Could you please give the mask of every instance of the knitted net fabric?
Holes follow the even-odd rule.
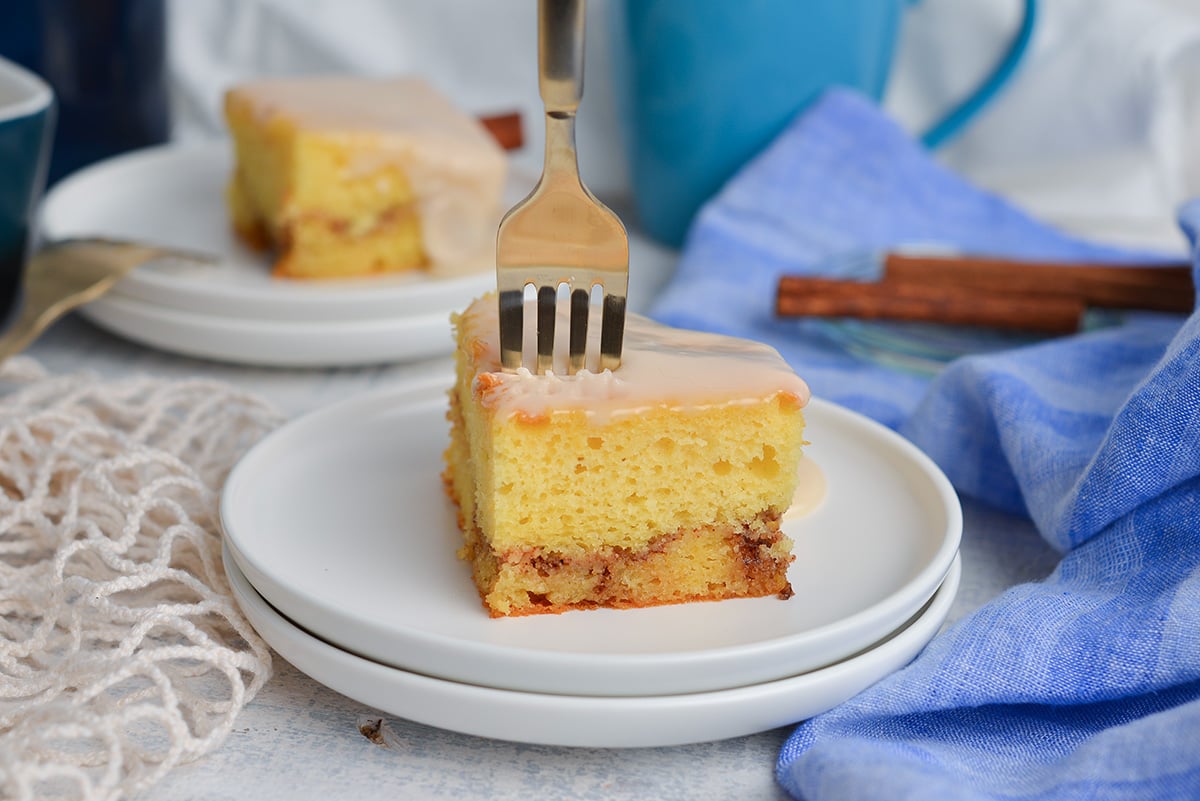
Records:
[[[29,358],[16,358],[0,367],[0,798],[116,799],[146,788],[178,764],[214,750],[229,733],[236,715],[270,676],[270,652],[235,606],[223,571],[217,513],[219,487],[238,456],[280,420],[268,405],[228,386],[213,381],[169,381],[141,378],[102,381],[91,375],[49,376]]]

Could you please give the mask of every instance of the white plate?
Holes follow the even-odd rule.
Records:
[[[861,416],[816,399],[808,409],[809,454],[826,474],[829,494],[812,515],[784,523],[799,555],[789,574],[796,595],[785,603],[773,597],[619,611],[601,610],[497,620],[487,617],[470,578],[468,566],[454,557],[461,538],[439,477],[447,435],[445,383],[396,387],[331,406],[285,425],[252,448],[228,476],[220,514],[233,557],[260,594],[297,624],[337,646],[392,666],[456,681],[533,692],[625,696],[708,691],[776,679],[832,663],[877,641],[913,615],[937,589],[958,550],[962,513],[954,490],[933,463],[906,440]]]
[[[397,362],[449,353],[454,348],[449,310],[387,318],[367,318],[360,320],[299,322],[218,317],[158,306],[109,294],[79,309],[81,315],[116,334],[148,346],[186,355],[242,364],[287,367],[333,367]]]
[[[517,692],[454,682],[386,666],[351,654],[310,635],[279,614],[255,590],[226,553],[225,566],[239,604],[256,630],[282,657],[315,680],[344,695],[382,711],[425,724],[477,736],[539,744],[601,748],[659,747],[732,738],[789,725],[833,708],[909,662],[937,632],[953,603],[962,571],[957,557],[933,598],[907,624],[873,647],[838,663],[811,672],[749,686],[704,693],[633,697],[597,697]]]
[[[112,289],[115,294],[153,305],[166,306],[208,316],[303,322],[313,320],[348,322],[368,318],[390,318],[459,308],[495,286],[493,269],[442,279],[411,275],[311,282],[272,278],[269,256],[244,246],[232,233],[224,191],[231,172],[231,145],[224,139],[206,142],[168,145],[136,151],[93,165],[61,181],[47,194],[41,210],[41,227],[47,240],[93,235],[131,239],[209,253],[219,257],[219,264],[197,266],[174,261],[157,261],[137,269]],[[524,196],[536,179],[522,174],[510,174],[503,203],[510,205]]]

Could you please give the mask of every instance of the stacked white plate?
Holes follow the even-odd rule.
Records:
[[[232,233],[224,198],[231,167],[230,144],[220,141],[149,148],[102,162],[59,182],[46,197],[41,213],[43,235],[48,241],[81,236],[99,236],[171,246],[216,256],[216,263],[204,266],[170,259],[141,266],[100,299],[84,307],[80,313],[112,332],[146,345],[183,354],[245,364],[299,367],[324,367],[402,361],[447,353],[452,349],[449,315],[495,286],[493,269],[447,278],[402,276],[343,281],[301,282],[271,278],[269,256],[246,247]],[[506,204],[514,203],[532,186],[529,177],[513,174],[506,189]]]
[[[786,602],[773,597],[622,611],[602,610],[509,619],[490,619],[479,601],[466,564],[455,558],[460,536],[439,476],[447,434],[444,419],[447,381],[401,386],[329,407],[296,420],[265,438],[243,458],[228,478],[221,505],[227,572],[239,601],[254,626],[283,657],[328,687],[391,714],[469,734],[526,742],[593,747],[661,746],[734,737],[789,724],[833,707],[908,662],[940,628],[958,589],[961,509],[949,482],[922,453],[895,433],[840,407],[814,399],[807,415],[813,441],[806,456],[824,475],[828,490],[816,509],[783,525],[796,544],[797,559],[789,576],[796,594]]]

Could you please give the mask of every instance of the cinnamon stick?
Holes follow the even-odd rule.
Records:
[[[1062,295],[1030,295],[1002,292],[982,292],[969,288],[899,281],[861,282],[785,276],[780,282],[776,310],[779,316],[847,317],[981,326],[1050,334],[1070,333],[1078,330],[1086,306],[1080,299]]]
[[[1088,307],[1140,309],[1190,314],[1196,301],[1191,265],[1116,265],[1071,263],[1050,263],[976,257],[921,256],[891,253],[885,256],[882,284],[914,283],[965,288],[981,293],[995,292],[1062,295],[1079,299]]]
[[[524,144],[522,120],[519,112],[506,113],[479,117],[479,120],[504,150],[513,150],[521,148]]]
[[[780,280],[776,312],[781,316],[843,316],[984,326],[1055,334],[1077,331],[1083,312],[1090,307],[1122,308],[1191,313],[1196,299],[1191,266],[1183,264],[1120,265],[1035,262],[964,256],[921,256],[893,253],[884,256],[882,279],[869,282],[786,276]]]

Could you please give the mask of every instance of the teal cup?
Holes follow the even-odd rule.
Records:
[[[27,258],[35,225],[35,215],[45,183],[54,123],[54,96],[48,85],[33,73],[0,57],[0,322],[7,322],[17,302],[23,267]]]
[[[696,211],[744,164],[780,133],[789,121],[829,86],[851,87],[879,101],[884,94],[904,10],[913,0],[689,0],[613,0],[615,82],[627,133],[626,147],[639,228],[661,242],[678,247]],[[923,134],[923,142],[934,148],[952,137],[995,96],[1022,59],[1033,30],[1037,0],[1024,0],[1024,19],[1005,55],[981,85]]]

